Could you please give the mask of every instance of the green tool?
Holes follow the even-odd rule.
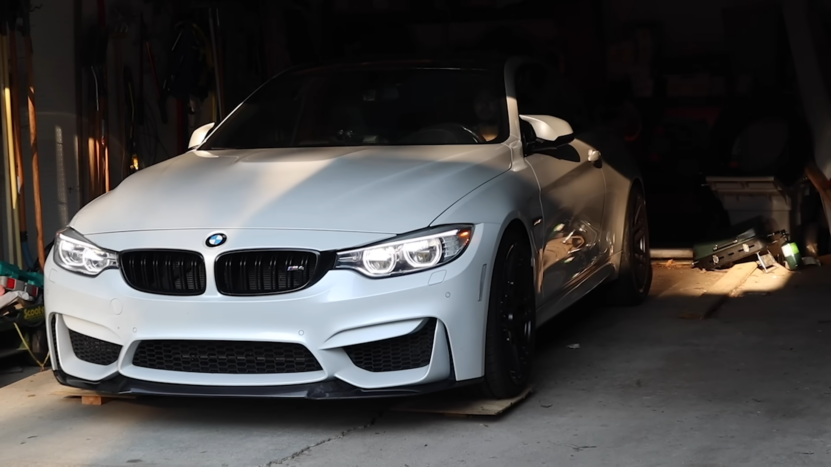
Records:
[[[782,252],[784,257],[786,261],[786,265],[789,270],[794,270],[798,269],[801,262],[801,254],[798,247],[796,243],[789,243],[782,246]]]

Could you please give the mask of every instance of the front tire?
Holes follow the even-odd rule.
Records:
[[[534,350],[536,329],[536,311],[534,293],[534,280],[531,249],[528,240],[521,229],[511,229],[504,235],[498,250],[491,281],[488,310],[485,351],[485,378],[483,389],[486,396],[498,399],[512,398],[520,394],[529,381]]]
[[[610,305],[621,306],[635,306],[641,304],[648,296],[652,281],[652,272],[648,223],[645,197],[641,188],[636,185],[630,191],[625,223],[619,275],[616,281],[611,284],[607,297]]]

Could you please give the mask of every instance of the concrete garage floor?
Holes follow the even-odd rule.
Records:
[[[28,361],[23,362],[24,357],[10,357],[0,361],[0,388],[24,379],[40,372],[40,368],[36,366],[31,366]]]
[[[244,401],[156,399],[116,400],[99,408],[50,394],[58,388],[49,374],[36,375],[0,391],[0,465],[169,466],[435,466],[458,465],[495,466],[553,465],[562,466],[671,466],[702,467],[831,465],[831,372],[829,368],[831,317],[827,317],[830,268],[788,273],[780,269],[768,275],[757,272],[709,321],[678,320],[678,313],[718,279],[720,274],[658,268],[653,300],[637,309],[577,307],[541,330],[534,394],[501,417],[453,418],[428,414],[408,414],[389,410],[395,401],[316,403],[304,401]],[[566,347],[579,342],[577,350]]]

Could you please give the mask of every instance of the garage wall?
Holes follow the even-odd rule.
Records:
[[[788,0],[783,6],[805,109],[814,134],[815,158],[817,164],[827,177],[831,179],[831,39],[825,25],[831,23],[831,1],[825,0],[814,2],[803,0]],[[825,205],[826,217],[831,229],[831,206]]]
[[[827,176],[831,176],[831,39],[825,27],[831,21],[823,22],[819,15],[831,13],[831,0],[825,0],[821,3],[802,0],[790,0],[783,4],[793,52],[805,109],[813,130],[815,139],[817,162],[820,168]],[[816,7],[824,4],[828,8],[826,11]]]
[[[99,0],[37,0],[37,9],[31,14],[33,45],[44,230],[45,244],[50,243],[59,229],[67,225],[83,204],[83,181],[79,169],[86,166],[91,109],[93,98],[90,92],[92,78],[88,68],[82,68],[80,76],[76,76],[76,60],[83,61],[88,51],[88,38],[91,28],[98,26]],[[144,86],[146,125],[139,129],[142,152],[157,163],[177,155],[176,113],[175,100],[166,100],[167,124],[161,122],[154,76],[145,52],[139,45],[139,17],[144,16],[160,80],[168,70],[166,52],[173,40],[171,11],[167,8],[156,10],[145,0],[105,1],[106,9],[107,26],[111,28],[122,19],[126,19],[126,29],[118,41],[111,36],[108,52],[110,181],[114,189],[122,179],[122,161],[130,156],[124,150],[124,115],[123,69],[119,70],[117,64],[130,67],[135,85],[139,83],[139,63],[144,60]],[[35,258],[37,233],[35,215],[28,126],[28,112],[25,87],[21,87],[22,146],[26,179],[26,206],[30,255]],[[228,30],[230,47],[255,50],[260,44],[235,30]],[[189,122],[192,129],[212,120],[211,108],[199,105]],[[233,77],[249,81],[234,84],[244,96],[260,83],[252,83],[249,75],[238,73]],[[7,246],[11,241],[4,226],[0,231],[0,259],[7,260]],[[19,68],[25,70],[24,43],[19,40]],[[233,56],[227,61],[231,68],[240,69],[241,57]],[[0,205],[5,206],[5,192],[0,189]],[[231,101],[241,99],[240,95],[231,95]],[[273,31],[272,37],[277,37],[280,31]],[[244,19],[234,24],[247,24]],[[286,65],[277,63],[279,70]],[[121,49],[120,59],[115,52]]]
[[[118,35],[111,33],[107,51],[109,103],[108,108],[110,168],[111,187],[115,188],[122,180],[123,160],[131,158],[125,149],[125,136],[124,121],[126,116],[123,67],[129,67],[135,87],[140,83],[139,70],[140,60],[144,60],[144,89],[146,125],[137,129],[143,142],[141,149],[156,156],[158,162],[176,155],[177,136],[175,126],[176,111],[173,99],[168,99],[166,110],[169,119],[167,124],[162,124],[157,99],[157,93],[151,67],[145,51],[140,46],[140,17],[144,19],[160,79],[167,70],[166,55],[164,51],[170,46],[172,21],[166,10],[161,13],[154,11],[152,6],[143,0],[124,0],[119,2],[105,1],[105,11],[107,27],[111,31],[120,23],[124,31]],[[98,0],[80,0],[80,29],[77,34],[79,40],[86,41],[91,28],[99,24]],[[91,113],[90,100],[94,98],[88,91],[91,87],[91,73],[86,68],[82,70],[82,102],[80,112],[83,137],[88,137],[88,119]],[[149,146],[154,139],[158,144]],[[123,69],[116,70],[119,63]]]
[[[80,110],[76,101],[76,43],[85,40],[88,27],[97,23],[97,0],[79,0],[80,28],[76,32],[75,15],[75,0],[38,0],[36,9],[31,15],[34,75],[35,82],[42,199],[45,243],[50,243],[59,229],[67,225],[80,208],[82,201],[79,174],[79,158],[78,143],[86,137],[88,110],[86,96],[82,96]],[[25,86],[21,86],[21,112],[22,154],[24,159],[27,217],[30,251],[35,258],[37,233],[35,214],[27,104]],[[119,162],[122,144],[120,124],[117,118],[116,82],[121,78],[120,74],[110,73],[110,83],[111,177],[114,187],[120,180]],[[133,69],[136,82],[139,56],[137,44],[137,23],[123,40],[125,52],[123,63]],[[133,0],[119,4],[135,13],[144,11],[152,32],[158,37],[167,38],[157,33],[168,29],[169,24],[151,21],[149,10],[142,0]],[[175,136],[173,125],[159,125],[159,139],[165,147],[157,150],[164,159],[175,152]],[[145,87],[147,96],[151,98],[156,93],[151,80],[150,67],[145,66]],[[1,231],[3,246],[0,257],[8,261],[6,245],[9,241],[5,228]],[[19,40],[19,65],[22,75],[26,65],[22,40]],[[79,87],[85,91],[90,74],[83,70]],[[114,47],[110,46],[110,64],[115,63]],[[164,49],[165,44],[161,42],[153,45],[158,50]],[[0,203],[5,207],[5,193],[0,193]],[[169,102],[169,115],[173,115],[173,104]],[[165,69],[162,61],[160,72]]]
[[[35,3],[41,7],[31,14],[34,78],[35,83],[42,200],[45,243],[51,242],[56,231],[67,224],[79,207],[79,182],[77,178],[77,146],[74,63],[75,57],[74,45],[73,2],[68,0],[40,0]],[[27,219],[30,251],[35,259],[37,233],[35,216],[27,101],[25,95],[25,86],[21,86],[21,144],[26,180]],[[26,66],[22,40],[19,40],[19,66],[22,73]]]
[[[724,52],[725,31],[722,11],[726,8],[747,6],[770,2],[755,0],[699,0],[692,2],[657,0],[605,0],[604,20],[607,34],[610,39],[620,36],[627,26],[634,23],[660,23],[663,34],[663,48],[664,56],[679,56],[702,55]]]

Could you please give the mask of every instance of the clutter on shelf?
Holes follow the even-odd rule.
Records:
[[[43,369],[48,361],[48,353],[45,338],[45,309],[43,303],[43,296],[44,276],[40,273],[24,271],[12,264],[0,261],[0,331],[15,330],[20,341],[20,349],[29,353],[33,360]]]
[[[759,216],[737,224],[724,232],[714,240],[699,243],[694,246],[694,266],[701,269],[708,270],[724,269],[731,267],[736,263],[751,260],[757,261],[760,267],[766,270],[778,264],[790,270],[797,270],[803,263],[798,246],[790,240],[789,233],[785,230],[776,230],[770,221],[763,216]]]

